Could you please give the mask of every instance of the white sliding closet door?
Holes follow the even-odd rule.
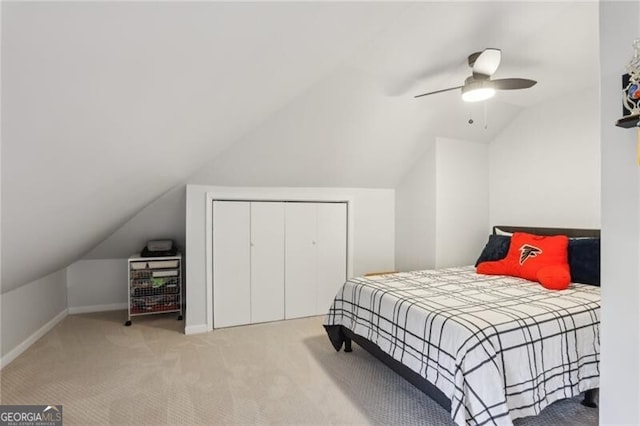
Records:
[[[347,237],[347,203],[306,202],[302,203],[286,203],[285,228],[286,239],[285,272],[285,319],[326,314],[337,291],[346,279]]]
[[[284,319],[284,307],[285,299],[284,292],[285,270],[285,253],[284,202],[251,202],[251,323],[279,320]]]
[[[213,312],[215,328],[251,323],[251,283],[250,226],[250,202],[213,201]]]
[[[286,259],[285,276],[285,319],[315,315],[317,308],[317,270],[316,245],[317,207],[315,203],[308,203],[288,202],[285,208]]]
[[[347,203],[264,201],[213,201],[213,305],[214,328],[326,314],[338,289],[346,280],[347,246]]]
[[[347,236],[347,208],[346,203],[317,203],[317,229],[318,289],[316,315],[322,315],[328,313],[329,309],[338,290],[346,280]]]

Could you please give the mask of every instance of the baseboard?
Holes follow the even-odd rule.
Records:
[[[45,324],[39,329],[9,352],[0,359],[0,368],[3,368],[8,365],[20,355],[24,352],[39,339],[52,329],[68,315],[68,309],[65,309]]]
[[[69,314],[79,314],[88,313],[109,311],[118,310],[127,310],[127,303],[116,303],[114,304],[96,305],[73,307],[68,307]]]
[[[208,332],[209,330],[206,324],[201,324],[197,325],[185,326],[185,335],[199,334]]]

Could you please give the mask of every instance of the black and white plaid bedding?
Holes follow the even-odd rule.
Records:
[[[341,325],[374,343],[391,356],[419,374],[441,390],[451,401],[451,416],[458,425],[511,424],[513,419],[537,414],[546,406],[557,400],[579,395],[582,391],[599,387],[599,361],[600,287],[572,283],[568,290],[550,292],[537,283],[514,277],[478,275],[472,266],[356,278],[347,281],[338,293],[325,320],[325,326]]]

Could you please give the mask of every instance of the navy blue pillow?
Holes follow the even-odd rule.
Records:
[[[492,261],[501,260],[505,258],[508,252],[511,240],[511,236],[499,235],[490,235],[489,239],[475,265],[477,267],[479,263],[487,261]]]
[[[600,238],[570,238],[568,246],[568,259],[570,267],[570,271],[572,282],[582,283],[591,285],[600,286]]]

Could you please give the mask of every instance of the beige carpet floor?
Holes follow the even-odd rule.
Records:
[[[1,404],[63,404],[64,425],[111,425],[325,424],[452,425],[447,412],[356,345],[352,354],[334,352],[324,332],[321,317],[316,317],[225,329],[194,336],[186,336],[182,333],[183,323],[168,315],[135,318],[132,327],[122,326],[127,314],[123,311],[69,316],[1,372]],[[559,402],[547,408],[540,416],[517,421],[517,425],[597,425],[597,409],[587,409],[573,399]]]

